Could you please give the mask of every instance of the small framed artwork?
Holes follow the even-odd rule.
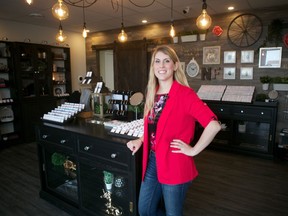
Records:
[[[244,50],[242,51],[241,52],[241,63],[254,63],[254,50]]]
[[[280,68],[281,66],[282,51],[282,47],[271,47],[267,48],[260,48],[259,57],[259,68]]]
[[[226,79],[235,79],[236,75],[236,68],[234,67],[224,67],[224,71],[223,76],[224,74],[223,78]]]
[[[220,51],[221,47],[219,46],[211,46],[209,47],[203,47],[203,64],[220,64]]]
[[[245,80],[252,80],[253,78],[253,67],[241,67],[240,70],[240,79]]]
[[[236,51],[224,51],[224,63],[236,63]]]

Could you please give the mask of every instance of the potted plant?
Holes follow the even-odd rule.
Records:
[[[273,85],[273,89],[279,91],[288,91],[288,77],[273,77],[271,81],[271,82]]]
[[[260,81],[262,84],[262,89],[265,91],[269,89],[269,85],[272,79],[271,77],[267,76],[262,76],[260,77]]]
[[[64,155],[60,153],[54,152],[51,157],[51,161],[54,166],[63,167],[64,169],[65,174],[70,177],[74,179],[77,176],[75,170],[76,172],[76,165],[73,161],[69,160],[69,157]]]
[[[199,30],[199,37],[200,41],[205,41],[207,32],[209,31],[207,30]]]
[[[246,123],[243,121],[239,121],[238,126],[238,132],[241,133],[245,133],[246,131]]]
[[[104,170],[103,172],[104,176],[104,180],[105,186],[107,191],[111,191],[112,189],[112,185],[114,180],[114,176],[113,173],[109,172]]]

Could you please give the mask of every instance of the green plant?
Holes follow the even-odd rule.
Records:
[[[192,30],[192,35],[196,35],[200,33],[199,32],[198,30]]]
[[[270,83],[272,80],[272,78],[268,76],[261,76],[260,78],[260,82],[263,83]]]
[[[181,31],[177,33],[177,36],[181,36],[190,35],[192,34],[192,31]]]
[[[53,165],[58,166],[63,165],[66,160],[67,159],[65,155],[55,152],[56,153],[53,153],[51,157],[51,161]]]
[[[288,84],[288,77],[275,77],[271,78],[271,83],[277,83]]]
[[[113,183],[114,175],[111,173],[107,171],[103,171],[104,177],[104,183],[107,184],[112,184]]]

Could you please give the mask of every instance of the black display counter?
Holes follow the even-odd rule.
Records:
[[[75,119],[67,124],[58,124],[47,122],[42,122],[36,125],[36,131],[39,159],[41,185],[40,196],[58,206],[73,215],[137,215],[137,201],[141,177],[141,161],[142,154],[140,151],[133,156],[126,145],[128,139],[113,136],[108,133],[109,131],[103,125],[89,123],[85,120]]]

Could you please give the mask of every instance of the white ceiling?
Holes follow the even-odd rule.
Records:
[[[54,0],[33,0],[33,4],[29,6],[25,0],[0,0],[0,19],[32,24],[54,28],[58,28],[60,22],[52,15],[51,10],[52,6],[58,1]],[[171,0],[123,0],[124,10],[123,8],[124,20],[124,27],[143,25],[140,20],[147,19],[149,23],[171,21]],[[95,32],[121,28],[121,0],[98,0],[95,4],[85,9],[87,27],[91,32]],[[226,13],[228,6],[234,6],[236,10],[248,10],[269,7],[284,5],[288,5],[288,0],[206,0],[208,14],[212,15]],[[197,17],[200,14],[202,6],[202,0],[173,0],[173,16],[174,20]],[[62,22],[63,30],[66,30],[76,32],[81,32],[83,27],[83,9],[78,7],[68,5],[70,13],[69,17]],[[137,7],[130,2],[143,6],[153,2],[155,3],[148,7]],[[42,14],[42,17],[32,17],[28,15],[32,13]],[[183,11],[187,6],[191,8],[188,13],[184,14]],[[88,2],[93,0],[84,0]],[[78,0],[69,0],[72,1],[80,1]],[[113,10],[112,3],[113,3],[114,8]]]

